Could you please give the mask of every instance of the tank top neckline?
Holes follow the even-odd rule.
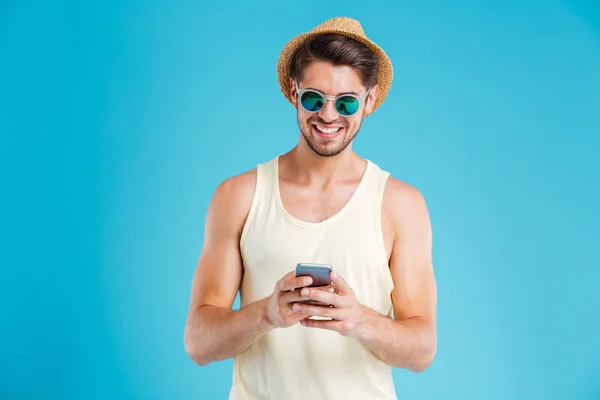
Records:
[[[315,222],[305,221],[295,217],[286,210],[281,197],[279,178],[279,162],[280,156],[277,156],[273,161],[273,188],[276,205],[281,215],[290,222],[300,226],[309,227],[322,227],[333,223],[344,216],[357,200],[367,183],[370,173],[373,168],[373,164],[370,160],[366,159],[367,164],[358,185],[349,199],[340,210],[328,218],[320,222]]]

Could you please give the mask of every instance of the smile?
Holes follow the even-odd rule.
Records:
[[[330,139],[333,138],[337,136],[342,132],[344,128],[343,127],[335,126],[326,126],[322,125],[312,124],[313,130],[317,135],[321,137]]]

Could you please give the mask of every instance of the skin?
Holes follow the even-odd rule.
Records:
[[[199,366],[230,358],[241,353],[269,331],[288,327],[300,323],[308,329],[329,329],[359,340],[386,364],[416,372],[423,372],[434,359],[437,344],[436,323],[437,292],[431,256],[431,225],[426,203],[417,189],[392,177],[386,183],[382,207],[382,223],[385,246],[395,287],[392,293],[395,320],[379,314],[358,303],[352,289],[336,271],[332,272],[332,287],[307,289],[311,279],[295,278],[292,270],[276,283],[270,296],[232,311],[233,302],[240,286],[243,272],[239,243],[240,236],[249,211],[256,181],[256,169],[224,180],[215,191],[207,213],[204,242],[192,283],[191,299],[184,335],[185,350]],[[360,128],[363,115],[370,113],[379,90],[376,85],[358,113],[350,117],[339,116],[330,100],[319,113],[310,113],[297,106],[300,140],[294,149],[280,157],[280,189],[282,202],[287,211],[299,219],[312,222],[323,221],[338,212],[349,199],[361,179],[367,162],[352,151],[352,142]],[[305,70],[298,87],[316,89],[330,96],[353,91],[363,96],[366,92],[356,71],[347,66],[334,66],[324,62],[313,62]],[[344,128],[335,138],[322,138],[311,128],[314,123]],[[298,304],[298,299],[315,299],[321,304]],[[329,321],[307,319],[314,315],[332,317]],[[296,94],[294,82],[290,81],[292,93]]]

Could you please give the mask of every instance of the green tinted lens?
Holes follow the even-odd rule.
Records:
[[[336,104],[336,108],[339,114],[342,115],[348,116],[352,115],[357,112],[360,104],[358,99],[351,96],[343,96],[337,100]]]
[[[316,112],[322,109],[324,105],[324,98],[316,92],[309,91],[304,93],[303,93],[300,100],[303,107],[308,111],[312,112]]]

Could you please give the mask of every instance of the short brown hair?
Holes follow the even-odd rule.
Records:
[[[324,61],[329,62],[335,66],[349,66],[355,68],[358,72],[363,85],[368,89],[372,88],[377,82],[379,66],[379,61],[376,55],[364,44],[349,37],[336,34],[324,34],[316,37],[301,46],[295,54],[292,60],[290,74],[292,78],[298,81],[302,80],[303,76],[303,72],[310,62],[315,61]]]

